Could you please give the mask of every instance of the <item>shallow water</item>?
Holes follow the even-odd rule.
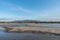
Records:
[[[20,26],[26,26],[28,24],[17,24],[11,23],[12,24],[7,23],[9,24],[5,23],[5,24],[0,23],[0,26],[13,26],[11,27]]]
[[[36,34],[32,33],[7,33],[2,31],[6,30],[4,28],[0,28],[0,40],[60,40],[60,36],[54,35],[44,34],[40,34],[34,33]]]
[[[42,27],[49,28],[60,28],[60,24],[46,24],[42,25]]]
[[[39,23],[41,24],[36,24],[38,25],[33,27],[44,27],[47,28],[45,27],[50,28],[60,28],[60,24],[52,24],[54,23],[50,24],[44,23]],[[6,24],[0,23],[0,26],[8,26],[15,27],[16,26],[21,27],[19,26],[27,27],[27,24],[16,24],[12,23],[10,24],[4,23]]]

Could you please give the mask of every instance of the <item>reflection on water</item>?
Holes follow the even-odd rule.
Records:
[[[0,28],[0,32],[6,31],[5,30],[5,29],[1,27]]]
[[[0,28],[0,40],[60,40],[60,36],[50,35],[43,34],[39,34],[35,33],[37,34],[29,33],[7,33],[2,31],[6,30],[4,28]]]
[[[20,26],[26,26],[28,24],[0,24],[0,26],[13,26],[11,27]]]

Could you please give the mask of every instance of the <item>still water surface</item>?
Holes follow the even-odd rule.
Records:
[[[60,28],[60,24],[45,24],[41,25],[42,27],[49,28]]]
[[[41,24],[36,24],[38,25],[34,27],[43,27],[54,28],[60,28],[60,24],[52,24],[40,23]],[[19,26],[26,27],[27,27],[27,24],[0,24],[0,26],[10,26],[15,27],[16,26],[21,27]],[[33,24],[33,26],[34,26],[34,25]]]

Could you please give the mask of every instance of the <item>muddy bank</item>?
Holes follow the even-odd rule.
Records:
[[[12,33],[36,33],[41,34],[52,35],[56,35],[60,36],[60,33],[54,33],[48,32],[36,31],[5,31],[3,32]]]
[[[52,34],[56,35],[60,35],[60,28],[47,28],[35,27],[6,27],[5,30],[6,28],[5,32],[10,32],[23,33],[23,32],[30,33],[37,33],[46,34],[50,34],[48,35]]]

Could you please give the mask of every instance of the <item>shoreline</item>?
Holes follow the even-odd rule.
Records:
[[[38,34],[49,35],[55,35],[60,36],[60,33],[55,33],[47,32],[37,31],[39,32],[35,31],[10,31],[6,33],[29,33]],[[6,32],[5,30],[4,32]]]
[[[12,32],[21,33],[26,33],[24,32],[29,33],[36,33],[49,34],[60,35],[60,28],[48,28],[36,27],[10,27],[6,28],[5,32],[7,32],[14,33]]]

